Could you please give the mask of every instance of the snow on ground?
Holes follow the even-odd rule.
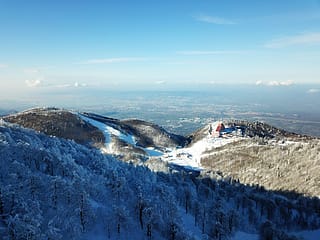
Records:
[[[103,133],[105,137],[105,148],[101,149],[102,152],[107,153],[114,153],[112,139],[112,137],[116,137],[133,146],[137,148],[139,148],[143,150],[151,157],[158,157],[164,155],[162,154],[164,153],[159,150],[152,148],[143,148],[136,145],[137,141],[136,143],[135,137],[129,134],[124,133],[106,124],[92,119],[79,114],[80,118],[85,121],[96,127],[103,132]]]
[[[129,144],[134,145],[137,143],[136,142],[133,136],[125,134],[114,128],[101,122],[97,121],[79,114],[79,117],[83,120],[96,127],[103,132],[103,133],[105,137],[105,149],[102,149],[102,151],[108,153],[112,153],[112,138],[113,136],[117,137],[122,140],[128,143]]]
[[[6,123],[1,117],[0,119],[0,126],[5,126],[5,122]]]
[[[223,137],[218,137],[212,136],[208,134],[205,138],[195,143],[190,147],[172,150],[162,156],[161,159],[170,163],[182,166],[191,168],[197,170],[202,170],[201,163],[201,158],[207,155],[204,153],[209,150],[223,146],[233,142],[238,141],[245,138],[235,136],[227,137],[229,138]]]
[[[108,129],[106,124],[100,122],[84,116],[80,114],[79,113],[79,117],[86,122],[94,126],[103,132],[103,133],[105,137],[105,144],[108,149],[108,146],[111,141],[111,134]]]
[[[221,133],[214,130],[218,128],[216,127],[222,123],[219,122],[215,122],[210,125],[210,130],[208,130],[208,134],[202,139],[198,141],[191,146],[186,148],[176,149],[170,151],[162,156],[161,159],[168,162],[178,165],[190,168],[197,170],[202,170],[201,163],[201,159],[206,155],[205,151],[211,150],[215,148],[221,147],[230,143],[244,139],[244,137],[240,137],[237,131],[230,132],[230,134],[224,134],[223,137],[220,137]]]
[[[147,152],[148,155],[152,157],[158,157],[163,155],[163,152],[154,148],[150,147],[146,148],[143,148],[144,151]]]
[[[105,148],[101,149],[103,153],[116,153],[113,147],[114,143],[112,143],[112,137],[116,137],[133,146],[141,149],[145,151],[149,157],[153,157],[160,158],[161,160],[169,163],[198,171],[202,171],[201,162],[201,158],[205,157],[210,154],[206,152],[226,145],[235,142],[244,140],[246,137],[239,136],[238,132],[233,132],[229,134],[224,134],[221,138],[219,132],[214,132],[211,134],[208,133],[204,138],[196,142],[190,147],[171,149],[169,148],[160,150],[153,148],[144,148],[136,145],[137,142],[133,136],[120,131],[108,125],[84,116],[80,114],[79,115],[82,119],[96,127],[102,131],[106,139]],[[285,141],[287,142],[275,142],[274,144],[284,145],[285,144],[289,145],[295,142]],[[212,129],[216,129],[217,122],[212,124]]]
[[[221,147],[230,143],[241,140],[243,138],[235,136],[229,137],[230,138],[220,137],[215,137],[208,135],[207,137],[197,142],[191,147],[189,149],[190,152],[194,152],[193,153],[198,163],[199,161],[199,164],[201,159],[204,155],[205,157],[204,153],[205,151],[220,147]]]
[[[209,134],[205,137],[191,146],[186,148],[169,149],[164,149],[163,151],[153,148],[143,148],[136,145],[135,137],[129,134],[126,134],[110,126],[79,114],[80,118],[96,127],[102,131],[106,139],[105,148],[101,150],[105,153],[114,153],[112,139],[112,137],[116,137],[133,146],[139,148],[143,150],[151,157],[157,157],[164,161],[191,169],[197,170],[197,171],[202,169],[200,162],[206,151],[223,146],[236,141],[243,139],[243,137],[233,136],[232,134],[226,137],[213,136]]]
[[[134,136],[127,134],[125,134],[116,129],[113,128],[107,125],[105,125],[107,130],[112,135],[116,136],[120,139],[127,143],[132,145],[136,145],[136,141],[134,137]]]
[[[234,236],[230,239],[235,240],[258,240],[259,238],[258,234],[244,233],[246,232],[237,231],[239,232],[236,232]]]

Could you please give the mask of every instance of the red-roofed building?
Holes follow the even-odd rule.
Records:
[[[216,128],[216,132],[220,132],[226,129],[225,128],[225,127],[223,123],[219,123]]]

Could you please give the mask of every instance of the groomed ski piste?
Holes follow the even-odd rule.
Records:
[[[221,147],[233,142],[240,141],[244,139],[244,137],[234,136],[234,135],[227,137],[212,136],[209,132],[207,136],[188,147],[184,148],[171,149],[161,157],[162,160],[181,166],[192,169],[197,170],[202,170],[201,162],[201,158],[206,155],[206,151]],[[218,124],[217,122],[212,125]]]
[[[105,137],[105,146],[100,150],[104,153],[113,154],[118,154],[120,153],[114,151],[113,147],[112,138],[115,137],[119,139],[120,139],[128,144],[141,149],[143,150],[151,157],[161,156],[163,153],[160,151],[153,148],[143,148],[139,146],[137,146],[137,142],[135,139],[135,137],[129,134],[120,131],[106,124],[92,119],[79,114],[80,118],[85,121],[96,127],[103,132],[103,133]]]
[[[137,146],[137,142],[134,136],[120,131],[106,124],[92,119],[79,114],[82,120],[87,122],[96,127],[103,132],[106,140],[105,145],[101,150],[103,153],[112,154],[119,154],[119,152],[114,151],[112,140],[113,136],[114,137],[118,138],[131,145],[135,147],[143,150],[147,153],[149,158],[159,158],[163,161],[167,162],[173,165],[179,166],[190,170],[199,171],[203,170],[201,163],[201,158],[206,156],[206,151],[221,147],[234,142],[241,141],[247,137],[241,137],[236,134],[236,132],[232,133],[227,136],[222,137],[218,135],[220,134],[213,135],[208,132],[207,136],[196,142],[190,146],[183,148],[178,148],[174,149],[170,148],[162,149],[161,150],[153,148],[144,148]],[[214,128],[220,124],[219,122],[214,122],[212,125]]]

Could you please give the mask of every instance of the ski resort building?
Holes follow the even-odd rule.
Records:
[[[216,128],[216,132],[220,132],[219,133],[223,131],[224,129],[225,131],[225,127],[223,123],[219,123]]]
[[[209,134],[214,137],[223,137],[228,135],[232,135],[243,136],[244,132],[244,131],[243,127],[237,126],[227,126],[227,127],[221,122],[217,123],[215,123],[211,124],[209,130]]]

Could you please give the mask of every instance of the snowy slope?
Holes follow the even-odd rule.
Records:
[[[223,146],[229,144],[233,142],[242,140],[243,138],[237,136],[221,137],[218,135],[213,136],[208,133],[204,138],[198,141],[189,147],[172,149],[173,148],[169,148],[157,149],[149,147],[150,148],[145,148],[138,146],[134,136],[128,133],[122,132],[115,128],[106,124],[92,119],[81,114],[78,115],[85,121],[96,127],[102,131],[104,135],[106,140],[104,148],[100,149],[105,153],[114,154],[119,154],[120,152],[116,151],[113,146],[114,146],[112,139],[116,138],[120,139],[128,144],[141,149],[146,153],[148,157],[155,157],[172,164],[195,170],[202,170],[201,163],[201,158],[206,155],[205,152],[209,150]],[[217,122],[212,125],[218,124]]]
[[[104,123],[94,120],[91,118],[84,116],[81,114],[79,114],[80,118],[101,130],[102,131],[104,135],[106,140],[105,145],[105,147],[101,149],[104,153],[114,154],[118,154],[122,153],[118,151],[114,148],[114,145],[113,138],[117,138],[134,147],[143,150],[147,155],[151,157],[154,156],[161,156],[163,153],[160,151],[153,148],[145,148],[138,146],[134,136],[125,132],[122,132],[115,128]]]
[[[236,134],[232,134],[223,137],[219,137],[219,133],[211,134],[207,130],[199,140],[195,142],[190,146],[183,148],[174,149],[168,150],[166,154],[165,154],[160,158],[163,160],[177,165],[182,166],[196,170],[202,170],[201,162],[201,158],[206,156],[206,151],[221,147],[234,142],[244,140],[244,137],[240,137]],[[212,125],[214,130],[219,123],[219,122],[214,122]]]
[[[229,144],[233,142],[242,140],[242,138],[238,137],[225,138],[215,137],[209,135],[189,147],[177,149],[174,149],[165,154],[162,158],[162,160],[182,166],[188,167],[192,168],[196,170],[202,170],[201,163],[201,158],[206,156],[206,151],[223,146]]]
[[[79,113],[79,117],[85,121],[96,127],[102,131],[105,137],[105,147],[103,148],[102,149],[103,152],[108,153],[114,153],[112,149],[112,138],[115,137],[116,137],[131,145],[135,145],[136,143],[134,136],[123,133],[116,129],[103,123],[84,116],[80,114]]]

